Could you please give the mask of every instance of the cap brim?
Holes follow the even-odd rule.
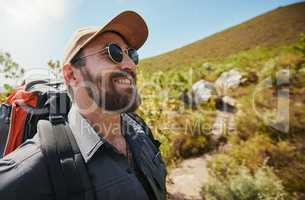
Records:
[[[80,46],[78,48],[71,56],[70,54],[70,60],[83,48],[88,44],[96,37],[102,33],[105,32],[109,31],[113,31],[118,33],[123,37],[130,47],[137,49],[139,49],[145,42],[148,36],[148,29],[146,24],[143,18],[135,12],[133,11],[126,11],[121,13],[114,18],[104,26],[99,29],[91,36]]]

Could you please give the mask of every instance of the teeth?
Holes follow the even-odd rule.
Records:
[[[117,80],[114,81],[120,84],[124,84],[129,85],[131,84],[131,81],[128,79],[119,79]]]

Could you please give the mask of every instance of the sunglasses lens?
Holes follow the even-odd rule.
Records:
[[[128,50],[128,55],[133,61],[136,65],[137,65],[139,61],[139,57],[137,52],[136,49],[130,48]]]
[[[118,63],[122,62],[123,58],[123,52],[122,50],[118,45],[114,44],[109,44],[108,48],[109,52],[109,56],[110,56],[112,60]]]

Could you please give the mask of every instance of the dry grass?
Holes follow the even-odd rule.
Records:
[[[279,8],[256,17],[239,25],[235,26],[183,47],[161,55],[146,59],[140,62],[140,66],[144,68],[146,72],[151,72],[160,70],[165,71],[174,68],[178,68],[193,65],[200,65],[206,59],[221,57],[223,57],[245,50],[251,49],[258,46],[265,47],[271,47],[284,45],[293,43],[297,40],[300,33],[305,33],[305,3],[299,3]]]

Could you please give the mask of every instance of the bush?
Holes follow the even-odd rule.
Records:
[[[193,156],[199,155],[204,153],[204,152],[208,150],[208,141],[206,137],[207,136],[201,135],[181,134],[177,136],[173,141],[172,155],[175,157],[179,157],[186,158]]]
[[[244,166],[249,170],[251,174],[257,174],[261,169],[265,165],[271,166],[275,175],[281,180],[281,184],[289,194],[292,194],[297,197],[303,193],[305,193],[305,177],[302,175],[305,174],[305,168],[304,147],[305,139],[303,135],[296,135],[285,140],[276,142],[266,135],[262,133],[251,137],[246,141],[241,140],[236,136],[230,136],[229,143],[223,152],[214,155],[212,159],[208,162],[208,166],[211,176],[218,180],[231,180],[234,175],[239,174],[240,166]],[[265,188],[270,187],[265,184]]]
[[[223,152],[218,152],[220,153],[214,155],[212,159],[208,163],[208,167],[212,175],[218,178],[226,178],[230,177],[235,174],[237,174],[239,169],[242,165],[248,168],[252,172],[250,173],[255,173],[258,169],[264,165],[266,161],[270,158],[269,150],[275,148],[275,144],[272,144],[271,139],[266,136],[262,135],[257,135],[253,137],[246,141],[240,141],[234,137],[231,136],[229,139],[229,143]],[[233,137],[235,140],[233,142]]]
[[[228,155],[224,154],[217,154],[213,156],[212,160],[210,160],[207,164],[209,171],[210,174],[218,179],[226,179],[230,176],[237,173],[239,171],[237,171],[240,164],[234,159]]]
[[[301,135],[299,135],[294,138],[290,138],[290,142],[282,141],[277,144],[276,148],[270,149],[268,153],[270,155],[270,159],[268,160],[268,164],[274,166],[275,172],[278,176],[282,180],[285,187],[289,192],[298,194],[305,193],[305,176],[304,178],[305,170],[304,145],[305,138]]]
[[[207,184],[202,189],[201,194],[204,199],[209,200],[272,200],[288,200],[289,197],[282,184],[280,179],[274,174],[271,168],[264,166],[258,169],[254,175],[252,175],[249,169],[244,166],[240,166],[237,170],[238,172],[225,178],[220,178],[215,176],[211,176]]]
[[[232,147],[226,154],[235,159],[238,164],[244,164],[250,169],[254,171],[258,168],[263,165],[266,159],[269,159],[270,154],[269,156],[268,152],[270,149],[274,149],[276,147],[273,143],[273,142],[270,138],[266,136],[261,134],[262,135],[256,135],[250,138],[250,139],[246,141],[242,141],[238,144],[233,145]]]
[[[4,103],[7,99],[8,96],[13,92],[14,88],[8,84],[4,84],[3,86],[5,90],[4,92],[0,92],[0,103]]]

